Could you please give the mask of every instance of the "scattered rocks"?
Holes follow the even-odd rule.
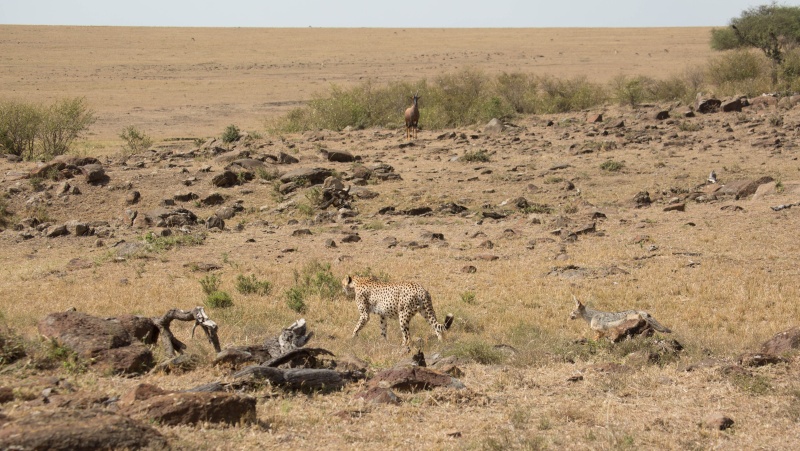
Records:
[[[36,411],[28,412],[18,417],[12,417],[0,430],[0,448],[7,449],[87,450],[92,449],[168,449],[168,442],[156,429],[140,421],[106,410],[94,408],[92,409],[63,409],[52,411]]]
[[[237,174],[230,170],[226,170],[214,176],[211,180],[211,184],[216,187],[225,188],[235,186],[239,184],[239,178]]]

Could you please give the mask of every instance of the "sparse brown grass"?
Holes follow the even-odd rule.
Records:
[[[338,294],[306,293],[303,315],[288,308],[284,294],[311,263],[328,264],[336,280],[346,274],[372,274],[392,280],[416,280],[430,291],[438,317],[454,312],[454,326],[439,343],[427,323],[417,316],[411,323],[412,344],[433,354],[462,355],[465,391],[440,390],[403,394],[400,406],[365,405],[353,398],[361,383],[328,395],[297,395],[266,387],[257,393],[259,424],[237,427],[159,427],[179,448],[242,448],[289,447],[304,449],[424,448],[428,449],[585,448],[733,449],[797,447],[799,371],[796,359],[736,379],[712,367],[685,373],[681,368],[708,356],[729,361],[800,319],[798,275],[797,208],[774,213],[769,206],[795,200],[785,191],[759,200],[688,202],[685,213],[661,210],[674,195],[692,190],[715,168],[721,182],[770,174],[787,186],[800,175],[790,142],[797,139],[798,109],[784,112],[781,125],[768,123],[769,112],[705,116],[669,123],[640,118],[641,110],[611,106],[604,108],[605,124],[585,124],[585,112],[520,118],[515,127],[496,138],[468,129],[447,130],[480,137],[461,143],[422,130],[414,146],[400,148],[402,131],[379,129],[266,136],[251,146],[257,154],[284,151],[301,158],[301,165],[331,167],[346,175],[353,166],[319,161],[319,146],[351,150],[367,163],[390,163],[404,180],[368,184],[378,197],[353,201],[360,214],[348,222],[316,223],[300,210],[273,211],[285,199],[308,203],[307,190],[277,197],[271,175],[220,191],[245,205],[221,232],[206,233],[202,241],[116,261],[111,243],[142,240],[143,231],[120,226],[97,247],[93,238],[21,239],[13,229],[0,232],[0,313],[20,335],[36,341],[37,323],[45,313],[71,308],[105,317],[131,313],[158,317],[172,307],[190,309],[205,300],[196,262],[218,263],[219,288],[234,294],[233,306],[208,312],[219,325],[222,346],[259,343],[302,316],[316,336],[310,344],[365,359],[375,371],[401,360],[397,321],[389,321],[389,341],[382,340],[374,317],[356,340],[349,338],[358,316],[353,301]],[[312,38],[393,37],[402,30],[219,30],[218,48],[196,30],[131,30],[147,49],[172,31],[172,47],[142,56],[130,48],[119,53],[135,62],[131,68],[105,50],[80,53],[84,65],[105,74],[85,97],[98,108],[98,128],[92,142],[113,155],[108,139],[131,122],[152,136],[213,136],[232,123],[245,130],[282,106],[250,103],[305,99],[326,78],[349,66],[310,44]],[[127,191],[115,187],[128,181],[143,194],[137,211],[154,210],[190,176],[196,179],[192,192],[212,191],[209,180],[223,165],[212,158],[157,160],[147,152],[132,156],[126,168],[107,163],[110,187],[92,187],[76,179],[82,195],[56,199],[41,209],[53,223],[70,219],[119,221]],[[586,49],[567,31],[488,31],[495,45],[507,36],[543,36],[545,58],[562,58],[564,75],[627,71],[648,69],[630,55],[636,51],[657,69],[693,60],[708,43],[671,45],[668,53],[632,30],[576,30]],[[622,374],[596,371],[593,364],[627,362],[626,347],[576,340],[592,336],[584,323],[568,320],[573,294],[602,310],[644,309],[670,328],[686,350],[672,362],[634,367]],[[230,376],[228,369],[209,366],[213,352],[202,338],[189,339],[191,325],[177,324],[174,331],[203,362],[197,370],[179,375],[150,374],[130,379],[52,369],[80,389],[120,395],[142,381],[177,391]],[[377,80],[416,64],[429,77],[443,71],[438,61],[463,53],[461,40],[444,40],[450,48],[413,53],[393,41],[364,50],[358,71],[375,70]],[[34,59],[16,67],[15,78],[0,89],[22,89],[19,80],[37,70],[61,90],[88,90],[89,75],[64,78]],[[244,64],[255,47],[279,38],[298,41],[296,59],[281,54],[263,63]],[[595,220],[598,234],[582,235],[572,244],[551,233],[558,216],[566,216],[573,226],[587,223],[596,209],[608,217]],[[534,68],[530,47],[506,47],[491,56],[493,70]],[[470,208],[466,213],[415,217],[376,214],[383,206],[436,208],[449,201]],[[145,95],[107,103],[103,89],[123,90],[122,75],[136,72],[154,76],[142,82]],[[601,139],[587,135],[623,119],[627,126],[622,136],[610,133],[593,153],[574,155],[569,146]],[[206,83],[181,85],[156,60],[177,49],[186,52],[175,71],[199,76]],[[714,433],[697,426],[712,411],[722,411],[736,420],[734,431]],[[777,126],[788,144],[779,152],[750,146],[753,134],[772,132]],[[0,385],[11,385],[42,372],[23,361],[0,372]],[[565,278],[552,272],[564,266],[621,269],[605,276]],[[34,188],[22,181],[23,192],[5,198],[6,209],[20,215]],[[234,292],[242,274],[270,283],[271,291]],[[622,56],[596,56],[601,45],[627,36],[637,43],[620,44]],[[647,31],[649,38],[706,36],[708,30]],[[493,153],[489,161],[467,164],[455,160],[476,147]],[[191,106],[181,97],[199,86],[208,94],[208,104]],[[481,47],[476,31],[428,30],[421,34],[453,34]],[[82,40],[112,34],[99,29],[61,29]],[[643,189],[656,201],[650,208],[633,209],[630,200]],[[24,42],[32,42],[31,27],[0,27]],[[43,54],[51,56],[55,29],[44,28],[41,37]],[[208,108],[212,112],[195,122],[166,120]],[[197,146],[190,140],[159,143],[180,152]],[[493,208],[510,213],[504,220],[481,218],[481,212]],[[465,54],[465,62],[482,62],[488,53],[482,48]],[[207,218],[218,208],[187,204],[200,218]],[[622,172],[599,169],[605,161],[625,162]],[[356,230],[362,241],[341,244],[342,233]],[[422,239],[423,230],[444,234],[444,243]],[[0,159],[1,174],[23,168]],[[533,208],[519,210],[512,201],[522,195]],[[68,262],[77,257],[93,264],[72,270]],[[40,189],[51,192],[59,181],[39,180]],[[202,45],[219,53],[200,53],[189,37]],[[669,138],[685,140],[685,146],[663,146]],[[310,228],[311,236],[292,237],[297,228]],[[649,142],[628,141],[638,133],[654,138]],[[18,182],[0,177],[3,192]],[[743,207],[743,212],[720,210],[729,203]],[[383,239],[395,236],[400,245],[389,248]],[[305,75],[290,81],[285,75],[293,70]],[[429,246],[415,249],[406,245],[412,240]],[[34,99],[49,93],[23,90]],[[495,244],[491,249],[478,247],[487,238]],[[358,77],[344,71],[340,83]],[[476,273],[461,272],[467,264],[476,266]],[[324,247],[328,237],[336,241],[336,248]],[[390,60],[377,65],[379,52]],[[568,179],[577,189],[562,189]],[[567,381],[580,372],[583,381]],[[199,171],[207,163],[215,172]]]

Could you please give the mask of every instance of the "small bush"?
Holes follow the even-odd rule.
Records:
[[[205,234],[201,233],[195,234],[180,234],[165,236],[160,236],[149,231],[144,237],[144,241],[148,244],[151,250],[156,252],[160,252],[183,246],[190,246],[199,245],[203,243],[205,239]]]
[[[34,158],[36,135],[42,120],[42,109],[35,105],[11,100],[0,102],[0,146],[6,153],[22,157],[29,160]]]
[[[539,214],[549,214],[553,212],[553,208],[545,204],[530,203],[522,209],[523,213],[528,214],[534,213]]]
[[[474,151],[466,151],[459,159],[460,161],[473,163],[476,162],[489,162],[490,160],[489,154],[484,150],[478,150]]]
[[[0,366],[10,364],[26,355],[23,338],[13,331],[5,325],[0,325]]]
[[[286,291],[285,294],[287,306],[292,310],[299,313],[305,313],[306,309],[306,305],[304,300],[305,296],[304,292],[301,287],[295,286]]]
[[[210,295],[213,293],[218,291],[219,286],[221,282],[218,276],[214,274],[210,274],[198,280],[203,290],[206,295]]]
[[[617,172],[623,169],[624,163],[612,160],[607,160],[600,165],[600,169],[610,172]]]
[[[240,130],[237,126],[233,125],[229,125],[224,131],[221,137],[224,143],[232,143],[237,141],[241,138],[241,134]]]
[[[599,105],[606,101],[607,96],[604,86],[589,82],[586,77],[578,77],[571,79],[558,79],[554,77],[544,77],[539,80],[540,104],[537,113],[560,113],[586,109]]]
[[[152,139],[133,125],[129,125],[120,133],[119,137],[124,141],[123,148],[123,155],[133,155],[148,149],[153,143]]]
[[[205,305],[210,308],[227,308],[232,306],[233,302],[230,294],[224,291],[214,291],[207,295],[205,302]]]
[[[72,143],[83,135],[96,120],[94,111],[86,106],[83,98],[61,99],[45,110],[37,134],[41,149],[41,156],[48,160],[68,152]]]
[[[272,286],[269,281],[261,281],[253,274],[246,276],[239,274],[236,279],[236,289],[242,294],[258,294],[264,296],[268,295],[271,292]]]
[[[270,181],[277,180],[280,176],[280,172],[276,169],[269,169],[262,167],[257,167],[256,170],[256,174],[259,178],[263,180]]]

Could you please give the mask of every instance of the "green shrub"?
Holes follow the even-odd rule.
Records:
[[[617,172],[624,168],[624,163],[612,160],[607,160],[600,165],[600,169],[610,172]]]
[[[305,295],[304,291],[301,287],[295,286],[286,291],[285,294],[287,306],[292,310],[299,313],[305,313],[306,309],[305,299],[304,301]]]
[[[229,293],[222,291],[213,291],[206,296],[205,305],[210,308],[227,308],[233,306],[233,301]]]
[[[233,125],[228,125],[224,131],[221,137],[224,143],[231,143],[235,142],[241,138],[241,134],[240,130],[237,126]]]
[[[744,94],[750,96],[768,92],[773,88],[769,72],[769,61],[765,56],[746,50],[735,50],[710,60],[707,64],[706,73],[708,80],[714,85],[718,87],[719,94],[724,95]]]
[[[214,274],[210,274],[198,280],[203,290],[206,295],[210,295],[213,293],[218,291],[220,283],[221,282],[218,276]]]
[[[473,163],[474,162],[489,162],[490,158],[488,154],[485,150],[479,150],[475,151],[466,151],[459,159],[460,161]]]
[[[74,141],[81,137],[96,120],[94,112],[85,105],[83,98],[60,99],[45,110],[38,128],[37,135],[41,149],[41,157],[49,160],[56,156],[67,153]]]
[[[589,82],[586,77],[578,77],[570,79],[559,79],[549,76],[541,77],[539,82],[540,98],[540,107],[536,109],[538,114],[551,113],[560,113],[586,109],[599,105],[606,101],[607,95],[604,86]]]
[[[646,86],[651,80],[641,76],[630,78],[626,76],[618,76],[612,80],[612,94],[617,102],[622,105],[626,105],[634,107],[646,100]]]
[[[495,88],[497,93],[516,113],[523,114],[530,114],[536,112],[537,90],[537,81],[534,77],[527,74],[519,73],[503,73],[498,75],[495,81]]]
[[[3,324],[4,325],[0,325],[0,366],[10,364],[26,355],[23,338]]]
[[[123,148],[123,154],[128,155],[133,155],[148,149],[153,143],[152,139],[133,125],[129,125],[120,133],[119,137],[124,141]]]
[[[261,281],[253,274],[246,276],[239,274],[236,279],[236,289],[242,294],[258,294],[264,296],[268,295],[271,292],[272,286],[269,281]]]
[[[332,273],[330,268],[330,264],[323,264],[313,259],[299,271],[295,269],[294,274],[295,285],[283,293],[287,301],[287,306],[293,310],[299,312],[306,312],[306,307],[305,300],[310,296],[316,296],[322,299],[332,299],[342,294],[341,284]]]
[[[22,157],[29,160],[34,158],[36,135],[42,120],[42,109],[35,105],[9,100],[0,102],[0,144],[6,153]]]
[[[152,232],[149,232],[144,235],[144,241],[148,244],[150,249],[156,252],[162,252],[177,247],[199,245],[203,243],[206,237],[204,233],[188,234],[179,234],[164,236],[159,236]]]

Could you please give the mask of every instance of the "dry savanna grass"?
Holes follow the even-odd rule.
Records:
[[[258,343],[303,316],[315,334],[313,345],[366,360],[374,372],[402,360],[398,323],[389,321],[389,340],[383,342],[374,316],[356,339],[349,338],[357,319],[355,304],[338,292],[338,281],[347,274],[368,273],[393,280],[416,280],[430,291],[438,317],[454,312],[455,324],[441,343],[419,316],[411,324],[412,343],[427,353],[461,356],[465,390],[435,390],[401,394],[401,405],[366,405],[354,398],[362,383],[333,394],[300,395],[266,387],[258,393],[258,424],[237,426],[157,427],[176,448],[201,449],[284,447],[319,449],[411,448],[416,449],[634,449],[792,449],[799,445],[800,387],[796,356],[783,364],[726,373],[720,369],[778,332],[798,324],[798,206],[776,212],[769,207],[797,202],[799,110],[755,110],[657,122],[652,117],[663,105],[637,108],[608,106],[596,111],[514,119],[500,136],[479,127],[421,132],[411,147],[405,144],[403,128],[312,132],[270,137],[263,123],[333,84],[425,78],[469,66],[492,72],[520,71],[608,80],[619,74],[668,75],[706,62],[708,29],[540,30],[324,30],[72,28],[2,26],[0,96],[45,102],[62,95],[85,96],[99,118],[80,152],[99,156],[111,181],[104,187],[73,180],[82,194],[57,196],[58,181],[17,179],[15,174],[35,165],[0,160],[0,183],[9,226],[0,234],[0,311],[5,322],[34,343],[37,323],[45,314],[70,308],[104,317],[125,314],[157,316],[174,307],[189,309],[204,302],[200,263],[218,264],[219,288],[232,294],[233,307],[207,309],[219,326],[222,346]],[[327,162],[319,149],[345,150],[361,157],[363,164],[389,163],[403,180],[370,182],[364,187],[378,196],[352,202],[358,215],[350,219],[316,220],[313,187],[282,196],[273,181],[259,178],[232,188],[213,188],[209,180],[227,164],[200,149],[193,157],[177,157],[233,124],[264,136],[231,147],[255,156],[285,152],[298,158],[302,167],[327,167],[347,177],[355,164]],[[244,208],[218,233],[195,227],[203,241],[118,259],[114,243],[143,241],[148,230],[124,225],[125,208],[146,212],[160,207],[164,199],[185,191],[222,193],[228,206],[239,200]],[[686,349],[676,357],[657,363],[642,362],[640,350],[650,350],[648,342],[596,343],[585,323],[568,321],[573,295],[600,310],[642,309],[654,314]],[[142,381],[177,391],[231,376],[228,370],[204,364],[189,373],[120,378],[62,368],[53,371],[83,391],[120,395]],[[71,237],[22,239],[13,225],[33,215],[58,224],[71,219],[108,222],[115,233],[109,238]],[[779,182],[776,192],[755,198],[696,201],[687,195],[709,189],[704,182],[713,168],[721,183],[770,175]],[[288,308],[286,294],[308,270],[333,280],[333,294],[307,294],[303,314]],[[157,139],[153,149],[120,161],[118,133],[132,123]],[[22,361],[0,370],[0,385],[14,385],[41,372]],[[176,333],[204,363],[214,356],[202,338],[189,339],[189,325],[175,324]],[[735,428],[720,433],[699,426],[714,411],[734,418]],[[270,282],[269,293],[240,293],[235,288],[240,275]],[[399,210],[429,206],[435,212],[424,216],[379,214],[387,205]],[[596,231],[563,241],[556,229],[576,229],[595,221]],[[217,209],[191,201],[179,203],[205,220]],[[647,190],[654,202],[649,208],[633,208],[633,197]],[[724,364],[688,372],[683,368],[708,357]],[[469,208],[464,214],[442,213],[438,206],[451,202]],[[18,401],[1,406],[9,416],[32,408]],[[126,206],[124,200],[132,189],[142,192],[138,205]],[[463,154],[483,151],[489,161],[462,161]],[[687,204],[684,212],[663,211],[675,198]],[[361,236],[357,243],[341,243],[344,232]],[[586,116],[603,112],[603,123],[587,123]],[[47,198],[36,206],[27,201],[39,192]],[[279,204],[294,200],[297,206],[277,211]],[[430,240],[426,232],[443,233],[444,240]],[[484,212],[503,213],[501,220],[484,217]],[[529,209],[517,207],[519,197],[527,199]],[[302,227],[312,235],[293,236]]]

